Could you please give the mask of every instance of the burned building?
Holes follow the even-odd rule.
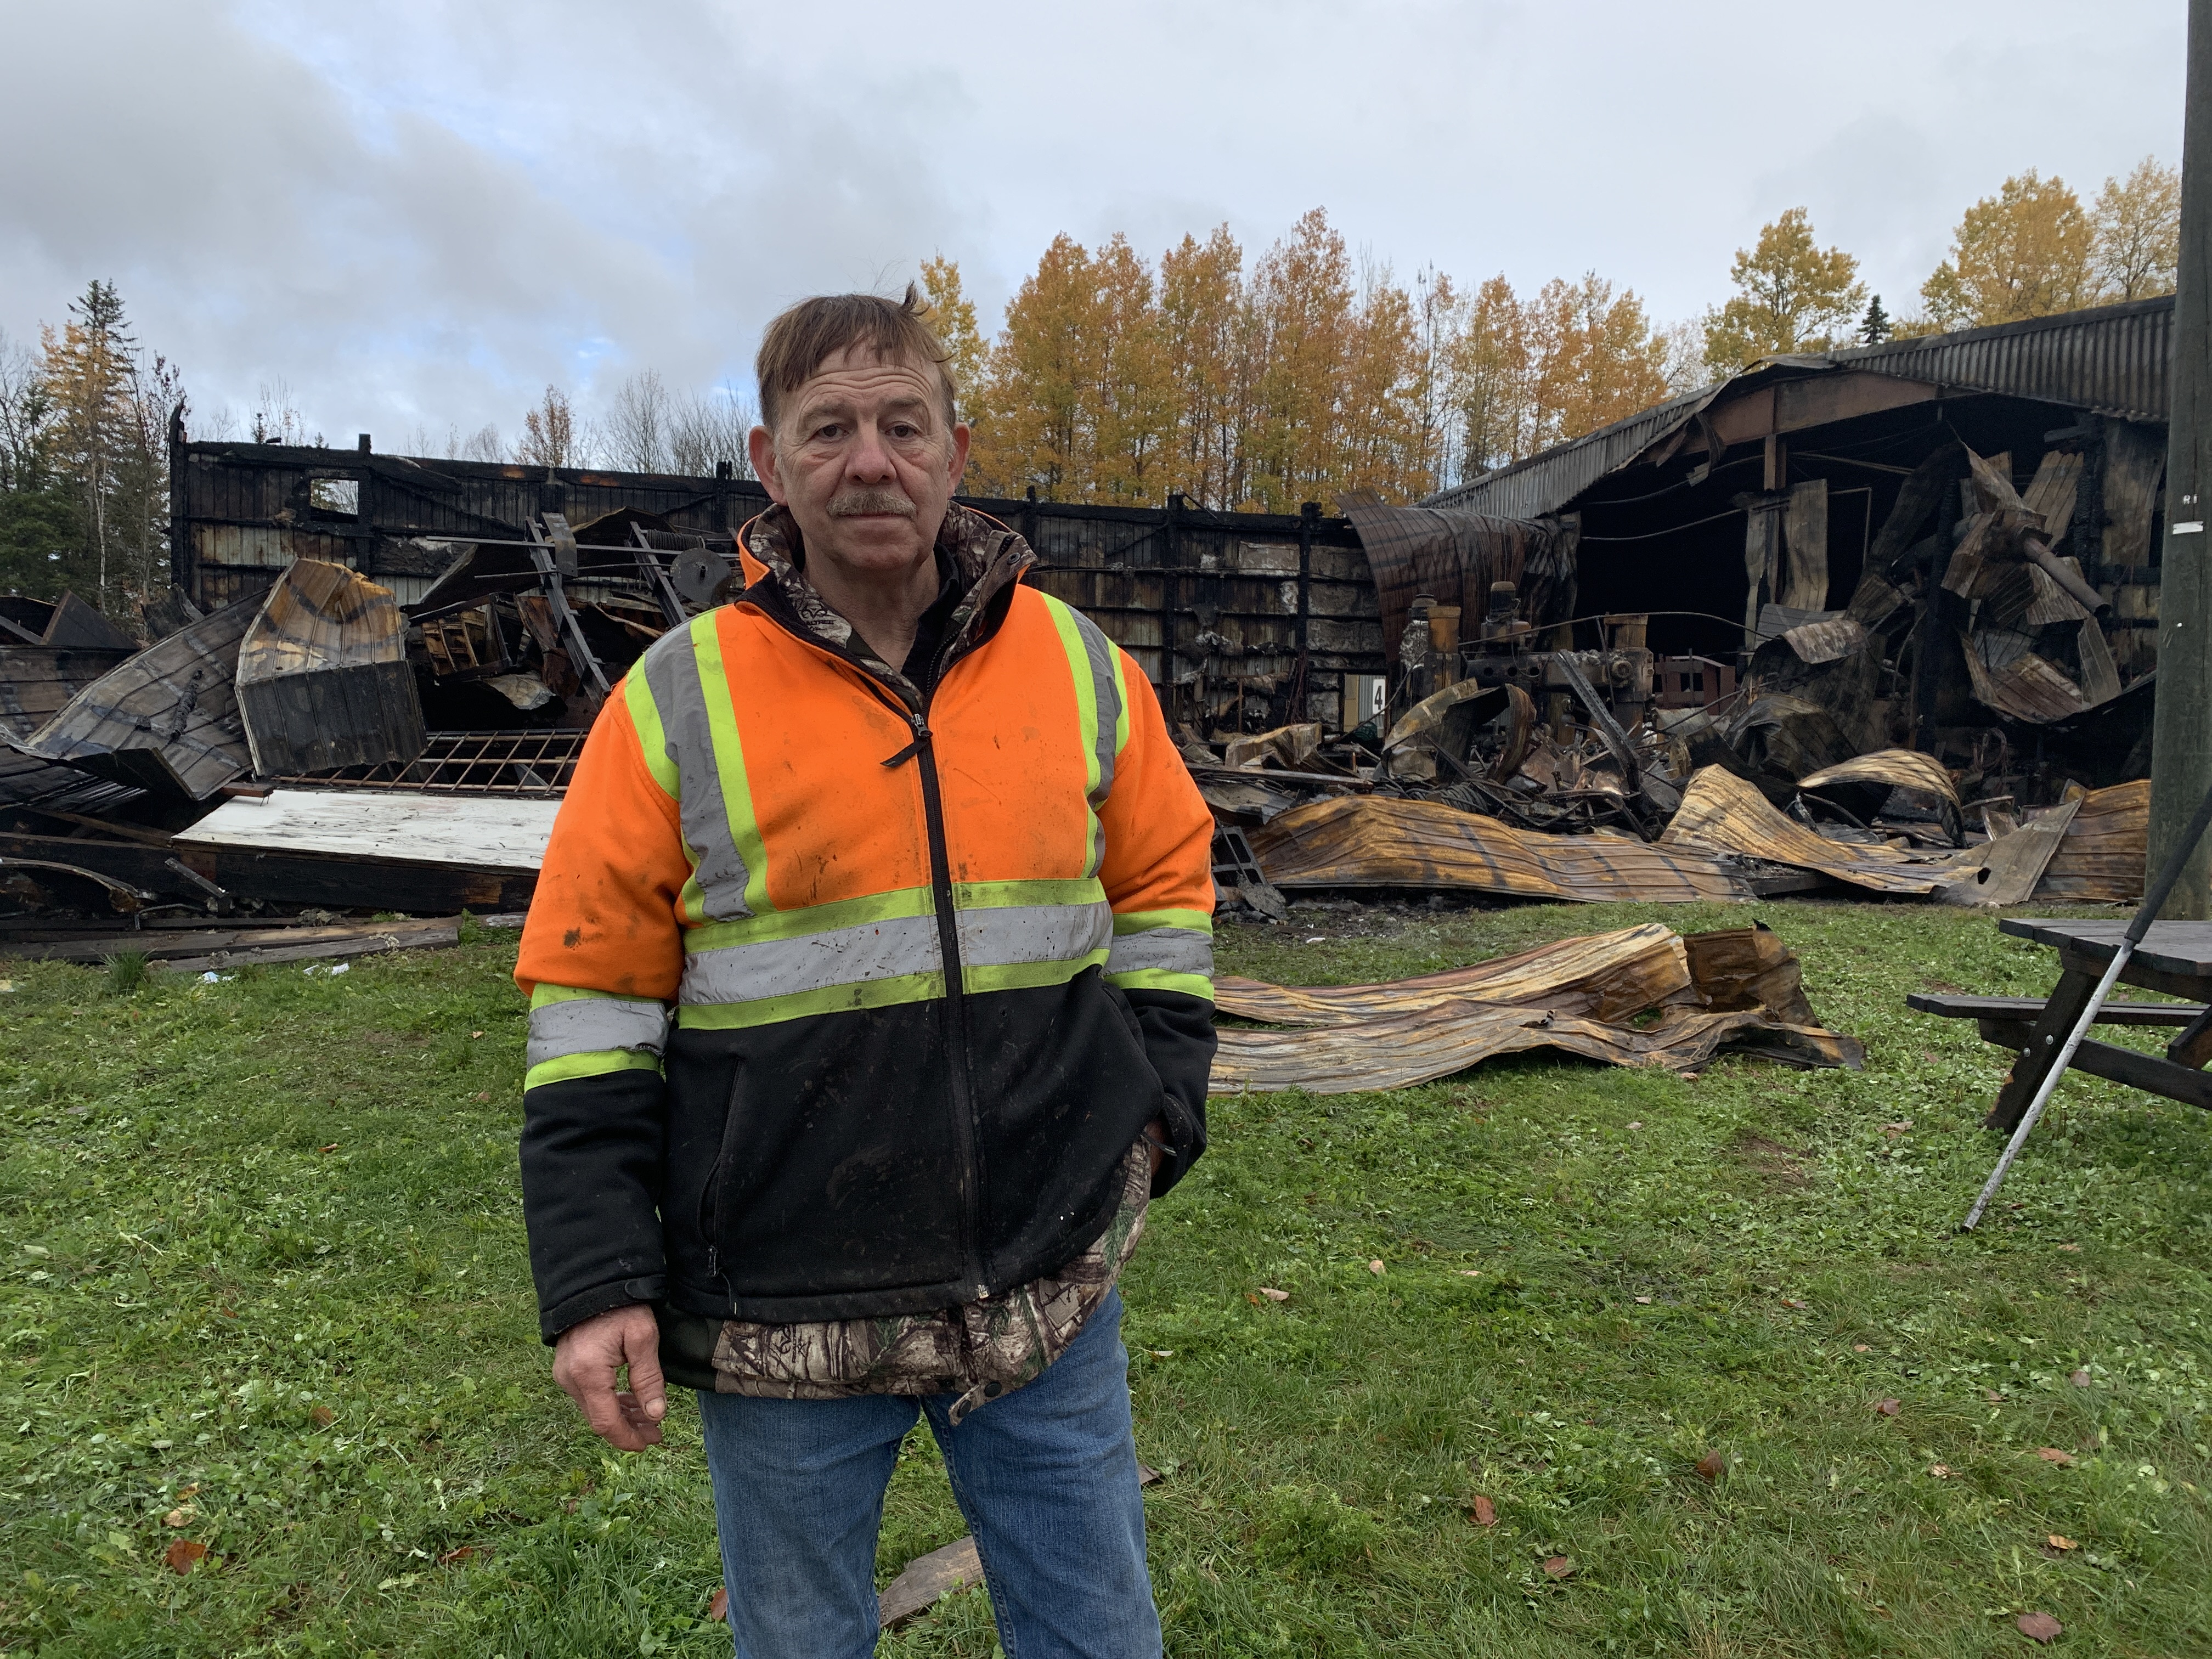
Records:
[[[1577,608],[1589,643],[1606,613],[1644,613],[1662,678],[1661,703],[1690,702],[1735,673],[1835,711],[1850,748],[1911,747],[1936,757],[1980,792],[2047,799],[2069,780],[2095,787],[2145,775],[2154,671],[2172,301],[2168,297],[1832,352],[1778,357],[1431,499],[1428,507],[1511,519],[1571,518],[1577,523]]]

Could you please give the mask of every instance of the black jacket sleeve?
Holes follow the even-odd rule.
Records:
[[[1147,1055],[1163,1085],[1170,1148],[1152,1182],[1152,1196],[1158,1198],[1171,1189],[1202,1154],[1206,1146],[1206,1105],[1211,1065],[1217,1046],[1211,1003],[1200,997],[1161,990],[1132,989],[1125,993],[1139,1023]]]
[[[567,1328],[618,1307],[658,1300],[665,1294],[665,1256],[659,1210],[666,1129],[665,1085],[658,1072],[630,1069],[543,1085],[526,1091],[520,1164],[531,1263],[538,1293],[542,1336],[550,1345]]]

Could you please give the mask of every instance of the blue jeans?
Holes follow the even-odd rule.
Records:
[[[955,1498],[975,1539],[1006,1659],[1159,1659],[1163,1641],[1146,1565],[1144,1522],[1116,1292],[1110,1292],[1060,1358],[1026,1387],[975,1407],[956,1428],[945,1415],[956,1395],[874,1395],[830,1401],[771,1400],[703,1392],[699,1395],[738,1659],[862,1659],[874,1652],[878,1630],[873,1568],[884,1496],[902,1438],[924,1413],[943,1452]]]

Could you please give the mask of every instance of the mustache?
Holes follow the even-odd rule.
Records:
[[[831,516],[855,516],[874,514],[892,514],[912,518],[918,513],[915,504],[901,490],[884,487],[855,487],[838,492],[827,505]]]

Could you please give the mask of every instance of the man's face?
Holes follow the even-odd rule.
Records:
[[[803,537],[810,572],[821,559],[847,582],[896,581],[910,577],[920,562],[933,560],[934,542],[968,456],[969,433],[965,424],[947,427],[936,369],[847,350],[832,356],[785,402],[776,431],[755,427],[748,441],[754,468],[773,500],[789,509]]]

